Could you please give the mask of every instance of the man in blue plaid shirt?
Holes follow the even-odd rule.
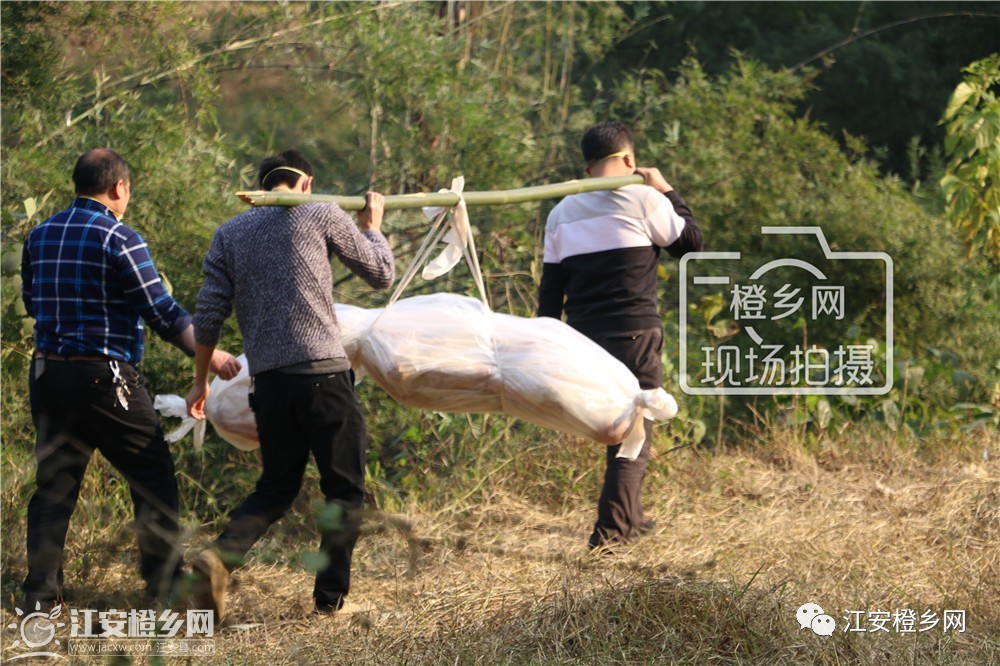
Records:
[[[173,462],[143,377],[137,368],[144,351],[143,320],[159,336],[193,357],[195,349],[191,316],[167,293],[141,235],[121,222],[130,201],[130,172],[125,160],[111,149],[98,148],[81,155],[72,174],[77,194],[70,207],[46,220],[29,233],[22,257],[23,299],[29,315],[35,318],[35,352],[29,378],[31,410],[36,432],[36,489],[28,505],[27,532],[28,573],[23,585],[26,608],[58,604],[63,598],[62,556],[68,527],[87,464],[96,448],[127,479],[133,501],[142,575],[148,596],[162,599],[179,574],[182,560],[178,535],[178,491]],[[220,351],[212,357],[211,369],[224,378],[235,376],[241,366],[230,354]]]

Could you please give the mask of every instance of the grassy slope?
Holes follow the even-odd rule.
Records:
[[[756,437],[741,449],[709,455],[686,449],[656,457],[647,480],[647,510],[659,523],[651,535],[612,556],[596,557],[584,552],[599,475],[596,451],[574,442],[481,469],[476,484],[440,489],[396,515],[373,511],[357,551],[352,599],[363,608],[353,615],[328,618],[310,617],[311,576],[292,554],[316,542],[307,501],[255,548],[253,562],[235,576],[229,625],[217,633],[217,658],[198,663],[240,664],[671,663],[853,663],[1000,664],[1000,439],[993,433],[951,442],[894,442],[882,432],[843,434],[836,442],[807,447],[794,432]],[[78,517],[70,541],[67,576],[77,589],[73,605],[80,608],[141,607],[130,531]],[[918,633],[844,633],[822,638],[798,627],[794,611],[805,602],[817,602],[842,625],[846,611],[966,609],[968,627],[964,634],[935,629]],[[23,520],[4,513],[4,627],[10,620],[16,583],[23,574],[23,560],[8,547],[22,548]],[[558,479],[575,464],[581,466],[574,485]],[[17,469],[5,462],[5,495]],[[91,486],[84,517],[101,495]],[[193,545],[203,543],[207,535],[195,534]]]

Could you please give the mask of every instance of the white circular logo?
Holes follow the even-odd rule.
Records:
[[[58,605],[54,607],[48,612],[41,611],[41,602],[36,602],[34,612],[26,614],[19,608],[15,607],[16,615],[21,618],[20,622],[8,624],[7,629],[18,632],[19,638],[11,643],[11,648],[16,648],[22,645],[30,650],[44,647],[51,643],[56,646],[60,645],[60,641],[55,638],[57,628],[65,626],[64,622],[55,622],[61,616],[62,606]],[[9,661],[22,658],[36,656],[59,656],[54,652],[37,652],[33,651],[19,655]]]

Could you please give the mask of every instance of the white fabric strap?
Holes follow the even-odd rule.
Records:
[[[489,303],[475,245],[466,203],[462,195],[465,183],[463,175],[452,180],[451,187],[439,191],[444,192],[453,192],[459,196],[459,203],[452,208],[440,207],[425,207],[422,212],[433,221],[431,228],[390,298],[387,308],[395,303],[412,280],[419,268],[424,266],[421,276],[428,281],[449,272],[464,257],[469,267],[483,303],[489,308]],[[427,260],[437,244],[442,239],[447,244],[444,250],[432,260]]]
[[[402,293],[412,280],[418,269],[425,261],[439,240],[443,237],[447,230],[445,223],[448,211],[444,209],[434,221],[428,234],[415,254],[413,259],[401,277],[398,284],[390,298],[387,307],[396,302]]]

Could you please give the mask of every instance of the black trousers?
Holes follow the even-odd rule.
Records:
[[[310,453],[314,456],[320,477],[320,486],[330,509],[320,517],[321,549],[325,562],[315,578],[314,597],[318,607],[339,608],[349,591],[352,554],[359,535],[364,494],[364,478],[366,459],[366,436],[365,423],[354,392],[352,371],[346,371],[330,375],[297,375],[271,371],[254,376],[255,415],[261,444],[262,472],[254,491],[230,516],[230,523],[214,544],[228,563],[239,562],[255,543],[290,507],[299,492]]]
[[[641,489],[650,455],[653,421],[646,419],[644,423],[646,435],[644,445],[635,461],[616,458],[622,444],[607,447],[605,478],[598,504],[598,517],[588,544],[593,547],[605,542],[627,542],[645,519],[641,498]],[[589,336],[603,348],[629,368],[639,381],[641,389],[653,389],[662,386],[662,363],[663,337],[661,328],[653,328]]]
[[[99,451],[127,480],[134,507],[134,521],[140,553],[140,572],[150,594],[162,593],[180,572],[181,556],[178,531],[178,490],[173,462],[143,377],[136,368],[121,361],[120,372],[130,390],[127,411],[117,401],[111,371],[106,361],[44,361],[44,372],[35,379],[36,361],[32,361],[29,379],[31,411],[36,431],[36,489],[28,505],[27,528],[28,573],[23,585],[27,603],[54,601],[62,598],[63,575],[62,558],[69,522],[79,495],[82,479],[95,449]]]

